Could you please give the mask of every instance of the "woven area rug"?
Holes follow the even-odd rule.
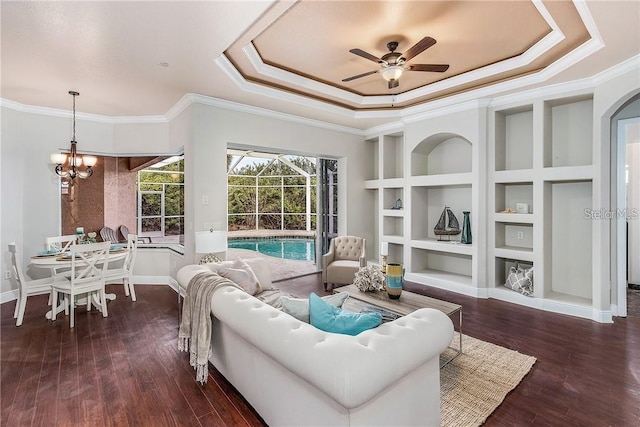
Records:
[[[487,418],[501,403],[509,392],[517,386],[535,363],[536,359],[506,348],[464,335],[462,343],[463,353],[441,369],[441,409],[442,427],[480,426]],[[457,346],[459,334],[455,333],[453,345]],[[451,355],[452,350],[447,350],[442,357],[446,357]]]

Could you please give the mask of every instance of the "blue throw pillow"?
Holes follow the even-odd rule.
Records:
[[[313,326],[324,331],[329,332],[351,335],[357,335],[363,331],[377,327],[381,324],[382,317],[380,313],[353,313],[334,306],[328,303],[314,293],[310,294],[309,301],[310,321]]]

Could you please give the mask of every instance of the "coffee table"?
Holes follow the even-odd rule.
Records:
[[[364,304],[359,304],[356,302],[345,301],[342,308],[351,309],[354,311],[361,311],[367,309],[366,305],[392,313],[399,316],[405,316],[416,310],[423,308],[431,308],[439,310],[451,318],[457,314],[459,318],[459,323],[458,327],[459,337],[458,348],[452,347],[448,347],[455,351],[454,355],[441,363],[441,368],[453,360],[462,353],[462,306],[404,290],[399,299],[390,299],[385,291],[378,291],[362,292],[355,285],[351,284],[334,289],[334,293],[344,292],[348,292],[350,297]]]

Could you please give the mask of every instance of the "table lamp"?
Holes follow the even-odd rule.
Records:
[[[214,231],[212,228],[211,230],[196,232],[195,253],[206,253],[206,255],[201,258],[199,264],[202,264],[214,262],[219,263],[224,261],[213,253],[225,252],[227,249],[227,231]]]

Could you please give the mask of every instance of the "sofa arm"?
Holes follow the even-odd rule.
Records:
[[[453,337],[453,323],[449,317],[436,309],[422,309],[355,336],[327,333],[274,308],[235,288],[225,287],[216,291],[212,299],[212,313],[224,324],[259,350],[296,375],[310,383],[344,407],[350,409],[364,404],[404,377],[435,358],[450,345]]]

